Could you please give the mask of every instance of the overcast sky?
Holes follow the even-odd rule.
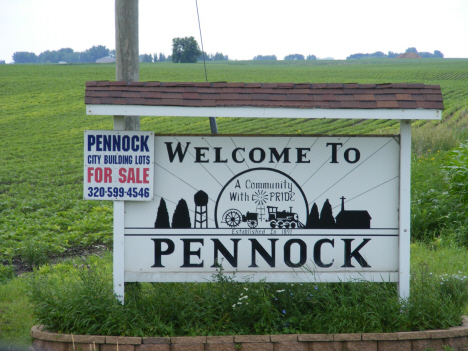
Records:
[[[314,54],[318,57],[332,57],[336,59],[344,59],[352,53],[371,53],[377,51],[403,52],[409,47],[415,46],[418,51],[442,51],[447,58],[468,58],[468,0],[298,0],[198,0],[204,47],[207,53],[221,52],[233,59],[251,59],[257,55],[275,55],[280,59],[289,54],[299,53],[305,55]],[[0,59],[11,63],[13,53],[17,51],[27,51],[39,54],[44,51],[69,47],[77,51],[83,51],[95,45],[104,45],[111,49],[115,48],[114,0],[0,0]],[[139,0],[139,37],[140,53],[171,53],[172,37],[194,36],[200,44],[195,0]]]

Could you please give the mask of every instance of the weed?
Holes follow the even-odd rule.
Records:
[[[43,265],[47,263],[49,259],[48,256],[48,251],[45,245],[41,242],[33,238],[26,240],[23,244],[21,258],[26,263],[32,268],[36,269]]]

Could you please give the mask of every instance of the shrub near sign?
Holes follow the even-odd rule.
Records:
[[[154,134],[149,132],[89,131],[85,131],[84,138],[84,198],[95,200],[118,200],[149,201],[153,199],[154,144]]]
[[[146,203],[129,202],[125,204],[125,281],[149,282],[154,281],[207,281],[220,263],[227,272],[251,276],[252,280],[265,279],[269,281],[336,281],[355,277],[373,280],[398,281],[399,165],[400,146],[398,136],[372,137],[303,137],[283,136],[279,137],[211,136],[155,136],[154,199]]]

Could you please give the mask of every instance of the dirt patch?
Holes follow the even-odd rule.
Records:
[[[49,264],[55,264],[60,262],[66,259],[78,257],[85,257],[91,255],[99,255],[110,249],[108,245],[102,244],[93,244],[95,245],[73,247],[67,248],[65,252],[58,254],[53,254],[49,255]],[[19,258],[14,258],[12,262],[16,275],[20,275],[29,272],[33,271],[32,267],[23,260]],[[9,265],[4,263],[3,265]]]

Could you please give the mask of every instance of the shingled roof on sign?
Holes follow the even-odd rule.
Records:
[[[440,110],[444,108],[440,85],[431,85],[404,83],[372,84],[343,83],[238,83],[216,82],[209,83],[187,82],[133,82],[91,81],[86,83],[85,103],[89,105],[132,105],[155,106],[206,107],[259,107],[276,108],[281,107],[311,109],[315,108],[326,109],[429,109]]]

